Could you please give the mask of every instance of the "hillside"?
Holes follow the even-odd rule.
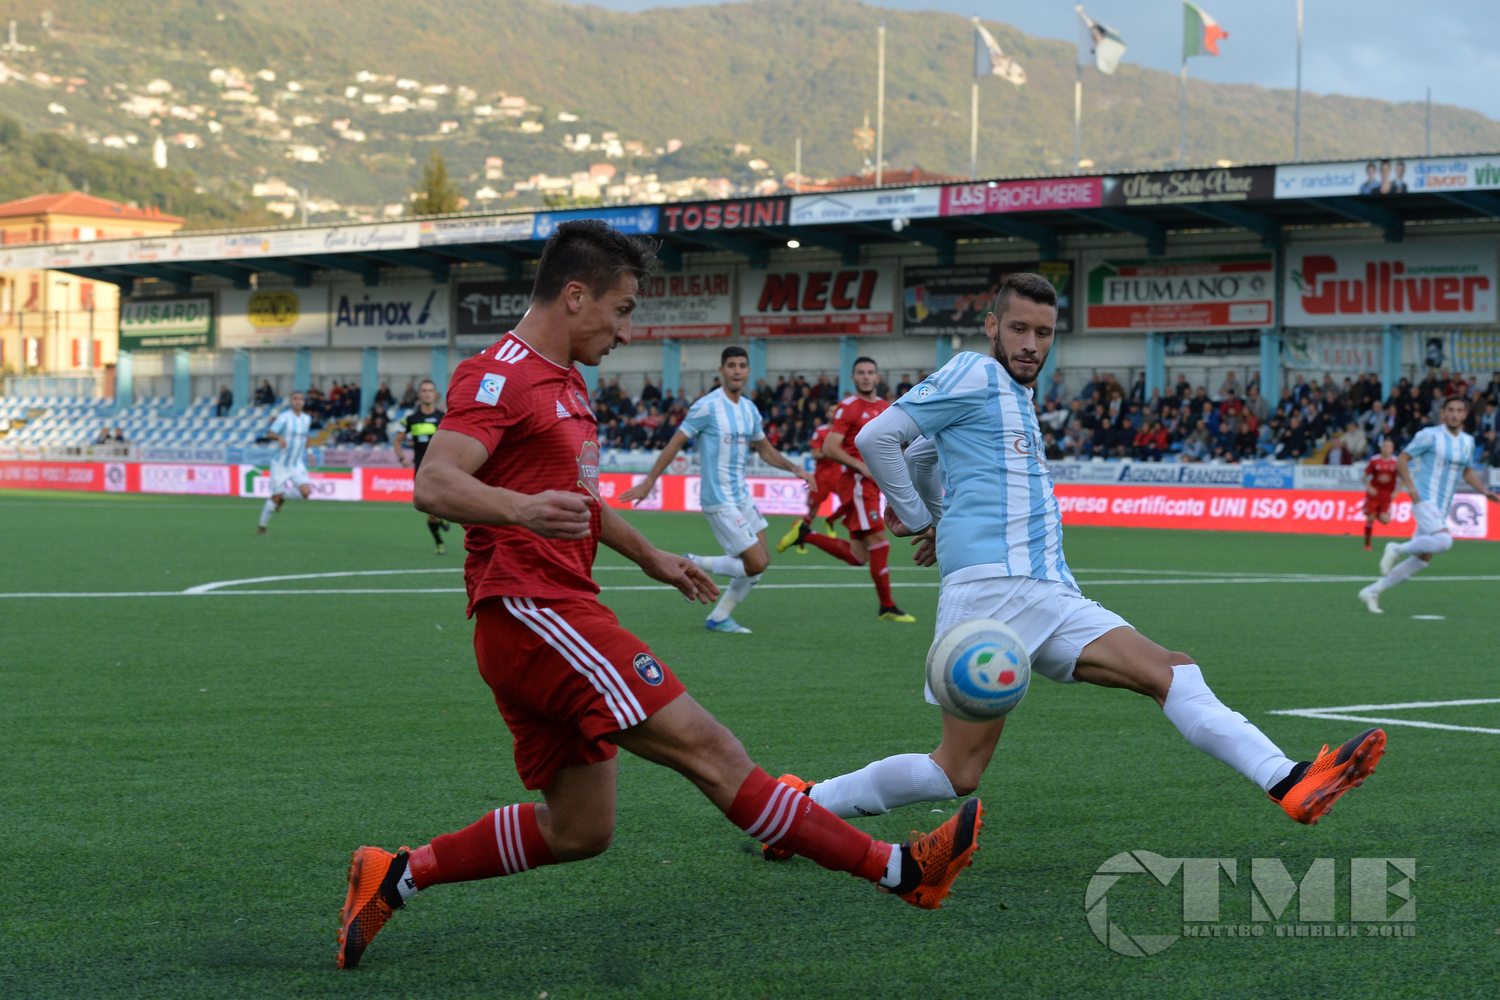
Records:
[[[724,176],[737,190],[768,183],[791,169],[794,139],[802,136],[806,174],[846,174],[863,166],[850,136],[875,105],[875,25],[888,23],[887,162],[959,174],[967,173],[971,29],[965,19],[944,14],[891,11],[848,0],[772,0],[623,14],[548,0],[361,0],[357,16],[340,0],[155,0],[151,4],[98,0],[55,0],[46,30],[33,3],[0,0],[0,22],[15,16],[33,53],[1,53],[14,76],[0,88],[0,109],[34,129],[70,131],[86,143],[126,146],[123,154],[145,160],[156,133],[169,137],[171,164],[192,169],[208,190],[232,195],[237,186],[275,178],[306,189],[336,216],[403,199],[432,147],[441,149],[466,195],[488,184],[506,205],[540,205],[545,191],[514,191],[513,183],[541,173],[564,177],[605,160],[624,176]],[[1021,90],[995,79],[982,83],[980,168],[987,175],[1062,171],[1070,159],[1074,46],[990,24],[1002,46],[1025,66],[1031,81]],[[1176,76],[1125,63],[1113,78],[1087,71],[1083,153],[1101,169],[1163,167],[1176,161],[1178,90]],[[1292,92],[1190,82],[1189,159],[1196,162],[1283,160],[1291,155]],[[1423,140],[1422,105],[1304,95],[1304,155],[1311,158],[1420,153]],[[1458,107],[1434,106],[1434,153],[1500,149],[1500,123]]]

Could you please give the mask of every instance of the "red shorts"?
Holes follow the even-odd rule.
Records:
[[[827,498],[836,491],[839,484],[842,467],[836,465],[830,469],[819,468],[815,470],[815,484],[808,497],[808,510],[810,516],[814,516]]]
[[[474,650],[481,675],[492,689],[498,709],[513,735],[516,770],[528,790],[548,789],[560,768],[612,760],[618,750],[606,737],[639,724],[686,691],[674,674],[651,653],[646,643],[621,627],[614,613],[593,599],[485,598],[475,608]]]
[[[881,513],[880,503],[881,495],[876,483],[856,473],[851,473],[840,482],[840,513],[843,523],[852,538],[862,538],[885,527]]]
[[[1366,519],[1374,519],[1389,511],[1393,500],[1393,494],[1377,494],[1373,496],[1366,494],[1364,507]]]

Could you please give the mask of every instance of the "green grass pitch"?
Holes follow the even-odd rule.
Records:
[[[352,974],[334,968],[333,948],[349,850],[360,844],[416,845],[527,795],[513,773],[509,737],[476,670],[460,593],[372,593],[0,598],[0,827],[7,849],[0,923],[0,997],[408,997],[571,998],[1336,997],[1488,996],[1500,981],[1500,734],[1394,726],[1380,771],[1315,828],[1296,826],[1247,781],[1189,747],[1153,703],[1126,692],[1037,680],[1013,716],[980,792],[989,811],[981,849],[944,910],[926,913],[802,860],[773,866],[680,777],[623,755],[616,845],[601,858],[489,882],[437,887],[396,915]],[[1191,653],[1218,694],[1298,758],[1366,726],[1268,713],[1286,709],[1499,697],[1500,548],[1462,541],[1427,573],[1491,580],[1415,581],[1387,594],[1379,618],[1354,599],[1360,583],[1276,579],[1283,574],[1373,576],[1375,560],[1352,538],[1069,529],[1069,564],[1086,590],[1162,644]],[[777,557],[764,583],[844,586],[759,588],[735,615],[754,636],[708,634],[700,610],[661,590],[620,590],[603,597],[770,771],[821,779],[891,753],[932,748],[939,718],[918,693],[937,597],[935,573],[913,568],[895,547],[896,598],[920,624],[881,624],[867,576],[812,551]],[[457,534],[446,557],[434,557],[421,515],[393,504],[290,504],[259,539],[254,501],[0,492],[0,592],[171,592],[210,582],[292,574],[458,567]],[[1221,880],[1221,924],[1250,924],[1249,859],[1279,857],[1297,879],[1316,857],[1337,858],[1337,920],[1348,923],[1350,857],[1415,857],[1415,937],[1182,939],[1153,958],[1125,958],[1100,945],[1085,922],[1084,893],[1097,866],[1125,850],[1238,859],[1238,885]],[[1153,888],[1136,876],[1110,893],[1110,917],[1133,934],[1181,931],[1181,882]],[[238,589],[455,588],[452,573],[310,579],[239,585]],[[714,551],[707,523],[695,514],[630,516],[663,548]],[[939,802],[856,823],[885,840],[937,824],[955,805]],[[1459,726],[1500,729],[1500,704],[1383,713]],[[1265,574],[1257,582],[1159,583],[1193,574]],[[606,586],[646,585],[638,573],[601,570]]]

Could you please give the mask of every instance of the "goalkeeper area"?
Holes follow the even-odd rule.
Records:
[[[0,828],[10,852],[8,901],[0,918],[0,992],[9,998],[412,997],[611,1000],[615,998],[1298,997],[1468,995],[1500,970],[1499,874],[1500,754],[1500,548],[1462,541],[1369,614],[1354,594],[1377,573],[1355,537],[1068,527],[1066,553],[1083,589],[1164,646],[1191,654],[1215,692],[1298,760],[1380,724],[1390,745],[1375,775],[1314,828],[1296,825],[1253,784],[1188,745],[1152,701],[1123,691],[1033,680],[979,789],[988,813],[980,851],[941,911],[924,912],[800,859],[773,865],[682,777],[622,753],[615,844],[600,858],[498,880],[434,887],[396,916],[355,974],[335,968],[334,948],[350,850],[362,844],[415,846],[510,802],[538,800],[515,777],[510,737],[475,666],[455,530],[447,556],[435,557],[421,516],[405,505],[293,503],[257,538],[255,500],[0,492],[7,534],[0,566]],[[879,622],[867,571],[789,549],[734,614],[753,636],[707,633],[704,614],[602,548],[597,574],[607,603],[770,771],[817,780],[938,743],[940,714],[920,696],[939,583],[893,538],[894,596],[918,624]],[[663,549],[717,552],[701,514],[625,514]],[[937,825],[957,804],[916,804],[853,824],[889,842]],[[1202,864],[1155,865],[1161,859],[1220,859],[1213,914],[1204,909]],[[1331,914],[1320,910],[1319,859],[1332,859]],[[1357,859],[1388,859],[1374,897]],[[1267,859],[1279,860],[1292,884],[1280,890]]]

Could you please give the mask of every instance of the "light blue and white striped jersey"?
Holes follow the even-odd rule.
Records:
[[[298,416],[289,409],[279,414],[272,423],[270,430],[284,438],[286,448],[277,455],[276,464],[288,466],[305,466],[307,451],[307,442],[310,430],[310,415],[305,412]]]
[[[1466,468],[1477,468],[1475,439],[1468,433],[1461,431],[1455,435],[1449,432],[1446,427],[1440,425],[1425,428],[1418,432],[1404,450],[1410,456],[1419,460],[1412,472],[1413,480],[1422,499],[1434,501],[1440,511],[1445,517],[1458,483]]]
[[[761,413],[748,395],[742,395],[737,403],[732,403],[719,387],[692,404],[679,429],[697,442],[701,479],[701,504],[704,510],[742,503],[750,497],[745,477],[750,443],[764,438]]]
[[[945,583],[1008,576],[1027,577],[1077,586],[1064,558],[1059,508],[1044,455],[1042,435],[1034,412],[1033,392],[1016,383],[994,357],[964,351],[901,398],[896,404],[915,422],[937,450],[945,487],[944,515],[937,536],[938,565]]]

